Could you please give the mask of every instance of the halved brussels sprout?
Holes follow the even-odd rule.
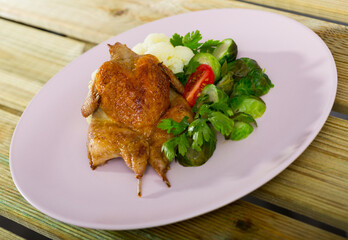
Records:
[[[238,122],[253,123],[256,127],[257,125],[257,123],[253,117],[249,114],[242,112],[238,112],[240,113],[236,113],[232,118],[234,121]]]
[[[232,95],[234,96],[243,95],[247,95],[262,96],[268,93],[269,89],[274,87],[274,86],[268,76],[260,70],[256,69],[254,69],[246,76],[242,78],[234,85]]]
[[[242,59],[238,59],[234,61],[227,64],[227,71],[232,73],[233,77],[237,77],[236,78],[235,80],[240,78],[243,77],[247,76],[247,75],[249,72],[250,71],[248,66]]]
[[[261,70],[261,67],[259,65],[256,61],[256,60],[249,58],[243,57],[245,58],[240,58],[240,60],[241,60],[248,66],[249,70],[249,71],[254,70],[256,69]]]
[[[258,97],[254,96],[241,95],[243,96],[232,97],[230,100],[230,105],[234,113],[242,112],[246,113],[250,115],[255,119],[261,117],[264,113],[266,109],[266,105],[262,99]]]
[[[238,49],[236,44],[233,39],[229,38],[227,39],[225,39],[214,49],[213,54],[220,63],[221,64],[223,64],[225,61],[230,62],[236,59],[237,53],[238,53]]]
[[[216,141],[212,142],[212,144],[206,143],[205,141],[201,147],[201,151],[196,150],[191,147],[192,143],[192,139],[190,137],[189,140],[190,146],[188,149],[184,157],[180,153],[176,158],[181,165],[187,167],[191,167],[200,166],[207,162],[209,159],[213,154],[216,148]]]
[[[228,100],[228,95],[224,93],[224,92],[220,90],[214,84],[210,84],[206,86],[205,86],[201,93],[201,95],[204,99],[205,98],[202,102],[210,102],[215,103],[220,102],[224,102]],[[204,96],[208,96],[209,97],[204,97]],[[201,99],[197,100],[198,101]]]
[[[198,98],[195,105],[192,109],[196,114],[195,118],[199,117],[200,116],[204,116],[212,110],[216,111],[220,111],[229,116],[233,116],[233,111],[230,107],[228,102],[229,98],[227,94],[220,90],[213,84],[209,84],[202,90],[201,94]]]
[[[214,73],[215,79],[215,84],[220,78],[220,76],[221,66],[219,62],[212,54],[208,53],[197,53],[190,61],[188,65],[188,66],[193,65],[195,65],[197,61],[200,64],[205,64],[209,65],[212,69]]]
[[[244,122],[235,122],[233,130],[230,136],[230,139],[236,141],[244,139],[250,135],[253,131],[253,127],[248,123]]]
[[[210,84],[206,86],[202,89],[201,96],[207,95],[208,96],[207,101],[208,102],[217,102],[219,99],[218,90],[214,84]]]
[[[216,85],[216,87],[220,90],[224,92],[228,95],[230,95],[232,92],[234,81],[232,75],[234,75],[230,72],[228,72]]]

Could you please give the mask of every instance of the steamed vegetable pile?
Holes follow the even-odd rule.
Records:
[[[192,108],[195,115],[194,119],[190,124],[185,117],[178,123],[171,119],[165,119],[161,121],[158,127],[175,136],[163,144],[162,150],[169,161],[176,159],[182,166],[199,166],[205,163],[212,155],[216,148],[217,138],[216,132],[222,134],[226,140],[232,140],[236,141],[244,139],[249,136],[257,125],[255,120],[263,115],[266,109],[266,104],[260,97],[268,93],[274,86],[268,76],[255,60],[248,58],[242,58],[236,59],[238,54],[238,48],[233,39],[229,38],[222,40],[211,40],[201,43],[202,36],[198,30],[182,36],[176,33],[169,40],[165,39],[166,45],[171,44],[167,49],[173,49],[166,57],[160,56],[160,61],[164,58],[171,63],[169,59],[180,59],[174,54],[176,49],[187,54],[181,54],[181,64],[176,64],[173,71],[173,64],[168,65],[185,87],[183,95]],[[158,42],[149,50],[157,57],[153,50]]]

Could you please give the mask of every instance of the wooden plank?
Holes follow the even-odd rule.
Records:
[[[324,40],[331,52],[334,58],[336,64],[338,79],[337,93],[333,109],[334,111],[342,113],[348,115],[348,27],[340,25],[326,23],[320,26],[311,28]]]
[[[0,68],[0,88],[1,92],[0,99],[0,109],[6,110],[20,116],[25,109],[28,104],[35,94],[40,90],[44,83],[38,81],[29,79],[24,77],[25,76],[18,75],[14,73],[8,72]]]
[[[74,59],[83,53],[86,44],[81,42],[50,33],[0,19],[0,57],[0,67],[3,72],[11,73],[21,77],[29,79],[29,81],[37,81],[43,83],[47,82],[53,75]]]
[[[0,146],[0,153],[7,157],[12,133],[21,112],[43,83],[47,80],[44,76],[48,78],[54,74],[58,67],[45,69],[45,74],[37,79],[35,74],[45,67],[46,62],[39,60],[43,58],[54,64],[54,59],[61,58],[62,65],[72,59],[84,49],[84,43],[69,39],[49,33],[47,33],[13,23],[9,23],[13,32],[17,32],[17,34],[10,35],[6,39],[6,34],[2,33],[1,30],[6,28],[4,21],[0,21],[3,28],[0,28],[0,35],[3,43],[9,46],[11,45],[5,41],[11,41],[15,44],[21,40],[29,44],[33,44],[37,47],[29,47],[25,51],[20,48],[13,51],[2,49],[6,53],[11,53],[17,61],[13,61],[3,62],[4,68],[0,67],[0,85],[1,91],[5,93],[0,98]],[[338,171],[340,176],[347,172],[346,168],[340,166],[347,166],[341,161],[346,161],[346,152],[333,148],[325,149],[325,144],[329,144],[334,146],[333,141],[334,137],[348,139],[343,134],[347,134],[347,129],[344,127],[338,131],[334,130],[338,126],[344,125],[341,121],[334,118],[330,118],[326,133],[334,133],[333,138],[324,137],[324,145],[312,146],[307,150],[300,159],[303,159],[304,165],[300,165],[293,170],[285,170],[289,172],[284,179],[283,177],[273,181],[275,185],[269,190],[268,188],[258,196],[268,201],[272,201],[277,204],[296,211],[301,207],[302,202],[296,202],[296,198],[292,199],[291,196],[301,192],[303,187],[307,193],[306,198],[311,200],[311,196],[316,196],[321,193],[320,183],[330,183],[326,187],[324,193],[327,198],[324,203],[317,203],[320,199],[316,198],[308,202],[306,206],[299,210],[305,215],[317,218],[316,212],[319,211],[319,217],[322,221],[342,228],[346,222],[342,219],[347,207],[347,202],[345,197],[338,196],[347,189],[343,179],[334,177]],[[327,169],[321,169],[326,174],[318,174],[314,177],[308,179],[307,175],[317,172],[316,164],[314,160],[319,158],[323,159],[333,156],[337,156],[337,152],[341,154],[339,158],[335,157],[330,157],[330,164],[325,164],[330,169],[336,169],[327,175],[326,173]],[[20,66],[21,60],[24,56],[37,62],[33,66],[25,71]],[[318,183],[313,191],[304,185],[298,185],[298,183],[315,180],[316,178],[320,178]],[[274,196],[278,196],[284,186],[284,182],[288,185],[285,197],[277,202]],[[332,208],[329,202],[333,202],[337,200],[339,203],[336,207]],[[347,149],[348,144],[343,140],[341,149]],[[58,46],[53,53],[50,50],[52,45]],[[293,182],[294,171],[297,170],[295,176],[298,181]],[[335,191],[333,195],[327,193],[331,188]],[[36,49],[41,47],[47,50],[41,52]],[[66,54],[71,57],[60,56]],[[309,167],[305,164],[309,160]],[[312,156],[316,156],[313,161]],[[307,151],[311,151],[307,155]],[[336,179],[336,182],[331,179]],[[318,141],[316,140],[312,145]]]
[[[5,111],[0,109],[0,154],[2,154],[8,157],[9,155],[10,142],[11,142],[13,132],[14,132],[16,125],[19,119],[19,116],[14,115],[5,110]]]
[[[186,1],[174,1],[170,2],[161,0],[152,1],[132,0],[120,1],[110,0],[78,1],[60,0],[48,2],[44,0],[34,0],[29,2],[24,0],[11,0],[13,1],[0,0],[0,16],[70,36],[87,41],[98,43],[127,30],[132,28],[161,18],[186,12],[210,9],[215,8],[244,8],[265,10],[288,16],[306,24],[310,18],[277,10],[237,1],[202,0],[198,2],[192,0]],[[346,11],[346,5],[342,4],[337,7],[337,3],[341,0],[333,0],[324,4],[329,10],[336,11],[335,16],[342,15],[342,19],[347,20],[345,15]],[[316,1],[310,0],[311,4]],[[316,23],[321,21],[314,20]],[[300,0],[295,1],[300,3]],[[311,12],[311,9],[306,10]]]
[[[1,227],[0,228],[0,239],[5,240],[23,240],[25,239]]]
[[[0,0],[0,16],[29,24],[87,41],[96,43],[100,42],[129,29],[142,24],[168,16],[186,12],[215,8],[245,8],[265,10],[284,15],[294,19],[300,22],[315,31],[324,41],[328,46],[333,54],[336,62],[338,73],[338,86],[337,97],[335,101],[334,110],[341,113],[348,114],[348,58],[347,54],[348,42],[348,27],[337,24],[322,21],[298,15],[280,11],[241,2],[231,1],[213,1],[203,0],[198,3],[193,1],[183,1],[167,2],[158,0],[150,2],[138,0],[126,1],[101,0],[95,1],[74,1],[62,0],[54,1],[36,0],[32,1],[16,0],[10,1]],[[23,65],[22,68],[32,67],[33,63],[28,61],[27,65]],[[339,0],[335,0],[334,3],[327,3],[332,9]],[[55,68],[54,65],[47,64],[49,68]],[[39,72],[34,74],[42,75],[44,73]],[[46,79],[47,75],[41,76]],[[339,7],[336,9],[345,9]]]
[[[333,117],[329,117],[327,121],[319,134],[313,142],[299,158],[283,172],[261,188],[252,193],[253,196],[302,214],[336,227],[346,230],[348,230],[348,183],[347,179],[348,167],[348,121]]]
[[[82,42],[70,39],[15,23],[0,19],[0,83],[0,110],[2,110],[0,126],[0,153],[8,155],[10,141],[12,136],[12,133],[21,114],[32,98],[51,77],[78,56],[84,52],[87,45]],[[12,116],[6,113],[12,113]]]
[[[107,231],[82,228],[62,223],[51,218],[37,211],[28,203],[23,198],[18,192],[12,181],[8,167],[7,157],[0,154],[0,206],[0,214],[48,237],[54,239],[159,239],[255,239],[300,239],[304,236],[309,239],[344,239],[333,234],[282,215],[265,209],[244,201],[240,200],[210,213],[185,221],[161,227],[147,229],[128,231]]]
[[[321,132],[308,149],[289,167],[284,172],[252,194],[253,195],[264,200],[294,211],[339,228],[348,230],[348,195],[343,193],[348,192],[348,183],[346,180],[346,175],[348,171],[348,122],[334,117],[330,117]],[[4,157],[3,161],[6,162],[8,158],[8,151],[12,134],[18,118],[18,116],[0,110],[0,129],[4,129],[0,134],[0,152]],[[0,174],[0,182],[7,183],[11,181],[8,170],[1,169],[5,171]],[[19,194],[14,187],[11,191],[7,189],[3,191],[6,196],[15,192],[18,196]],[[19,212],[25,212],[24,209]]]
[[[255,4],[260,4],[271,7],[278,8],[288,11],[294,11],[300,13],[330,20],[344,23],[348,23],[348,4],[346,0],[305,0],[307,1],[299,0],[284,0],[280,1],[268,0],[246,0],[246,2],[257,3]]]

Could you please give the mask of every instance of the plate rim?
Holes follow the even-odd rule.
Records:
[[[268,182],[278,175],[296,160],[308,147],[320,132],[331,112],[335,99],[337,91],[337,85],[338,81],[337,76],[337,68],[331,52],[323,40],[311,29],[299,22],[289,17],[277,13],[255,9],[233,8],[223,8],[219,9],[210,9],[185,13],[175,15],[163,18],[134,27],[116,35],[102,42],[80,55],[65,66],[47,81],[31,100],[23,112],[17,124],[12,136],[9,153],[9,163],[12,179],[17,189],[30,205],[34,207],[42,213],[59,221],[81,227],[105,230],[128,230],[141,229],[153,227],[158,227],[183,221],[206,214],[212,211],[216,210],[236,201],[248,194],[254,191]],[[268,172],[266,176],[260,177],[256,183],[242,191],[241,197],[231,200],[227,197],[218,203],[212,206],[201,208],[195,212],[190,212],[190,214],[185,214],[186,217],[179,217],[177,216],[164,222],[163,220],[152,220],[148,223],[130,225],[130,224],[121,225],[117,223],[115,228],[115,224],[102,224],[97,223],[93,224],[84,223],[59,216],[58,217],[53,213],[33,203],[29,196],[23,194],[23,191],[17,181],[14,173],[12,156],[14,150],[15,140],[19,137],[17,132],[20,131],[20,127],[23,120],[31,108],[31,107],[37,100],[48,84],[52,84],[52,79],[59,78],[59,75],[64,73],[76,60],[91,52],[95,48],[108,42],[112,39],[126,34],[130,31],[134,31],[147,25],[162,21],[165,19],[175,18],[187,15],[199,14],[209,12],[222,12],[224,11],[260,12],[264,14],[275,15],[273,16],[284,18],[295,23],[300,27],[311,33],[328,53],[332,67],[334,71],[333,83],[334,89],[330,89],[332,93],[330,100],[327,105],[327,109],[322,110],[319,121],[321,126],[315,130],[312,137],[307,137],[300,147],[289,156],[286,161],[283,162]]]

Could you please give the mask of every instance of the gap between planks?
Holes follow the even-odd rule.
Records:
[[[339,0],[331,0],[328,5],[328,1],[319,0],[311,0],[301,1],[287,0],[278,1],[270,0],[235,0],[237,1],[255,5],[280,11],[282,11],[307,17],[317,19],[323,21],[330,22],[343,25],[348,26],[348,4],[344,5],[346,2]]]
[[[0,228],[0,239],[5,240],[23,240],[25,239],[21,237],[1,227]]]
[[[107,239],[122,239],[126,238],[137,239],[165,239],[169,238],[178,239],[197,239],[199,236],[202,239],[215,239],[219,238],[226,239],[230,238],[251,239],[259,238],[264,239],[279,239],[280,236],[289,239],[298,239],[302,236],[306,236],[312,239],[343,239],[340,237],[328,232],[274,212],[244,201],[240,200],[214,211],[192,219],[160,227],[127,231],[112,231],[96,230],[68,225],[48,217],[34,209],[14,190],[11,183],[5,187],[7,192],[15,194],[10,200],[7,200],[10,209],[6,210],[0,210],[1,214],[12,220],[52,239],[77,239],[81,238],[88,239],[94,239],[98,238]],[[25,216],[20,212],[26,212]]]
[[[258,9],[278,13],[295,19],[299,21],[306,19],[306,21],[315,20],[315,18],[305,17],[302,12],[295,11],[294,13],[288,11],[284,9],[279,10],[274,8],[271,4],[265,7],[254,3],[242,1],[231,1],[203,0],[198,3],[191,1],[184,0],[174,1],[156,0],[152,2],[145,2],[140,0],[124,1],[101,0],[95,1],[90,0],[84,1],[74,1],[60,0],[55,2],[49,3],[43,0],[35,0],[33,5],[21,0],[16,0],[10,1],[0,0],[2,6],[0,9],[0,15],[4,18],[27,24],[86,41],[98,43],[129,29],[161,18],[187,12],[203,10],[215,8],[235,8]],[[326,2],[327,7],[335,8],[335,4]],[[311,3],[315,7],[315,1]],[[342,13],[342,17],[344,20],[344,13]],[[334,15],[341,15],[337,13]]]
[[[9,61],[4,59],[0,62],[2,69],[7,71],[25,75],[31,78],[39,80],[44,83],[52,76],[73,59],[67,54],[71,53],[75,58],[96,44],[66,37],[56,36],[48,32],[45,32],[25,26],[21,26],[19,33],[23,32],[23,34],[32,33],[25,37],[31,42],[28,46],[34,45],[35,49],[27,49],[22,43],[22,36],[18,37],[14,31],[20,25],[12,22],[11,23],[4,20],[0,20],[2,30],[6,34],[5,39],[2,43],[3,50],[0,53],[10,57]],[[348,28],[340,25],[327,23],[297,16],[298,20],[314,30],[326,43],[330,49],[335,59],[338,73],[338,89],[333,110],[344,114],[348,114],[348,64],[347,60],[348,36]],[[79,44],[75,49],[70,47],[71,45],[62,46],[59,44],[52,48],[49,41],[44,44],[38,44],[38,39],[33,36],[33,32],[37,33],[40,32],[41,38],[52,39],[53,45],[59,39],[64,39],[72,41]],[[52,56],[43,56],[43,54],[54,53],[56,58],[52,60]],[[63,47],[70,50],[61,55],[60,53],[64,51]],[[12,37],[9,43],[7,41],[8,37]],[[40,70],[35,67],[40,65]],[[33,55],[27,55],[28,51]],[[15,62],[22,63],[16,65]],[[42,52],[35,53],[39,50]],[[49,70],[50,74],[46,74]],[[11,50],[15,46],[17,47]],[[65,59],[61,58],[65,56]],[[66,61],[68,58],[70,61]],[[51,35],[54,37],[49,37]],[[39,64],[37,63],[43,61]]]

